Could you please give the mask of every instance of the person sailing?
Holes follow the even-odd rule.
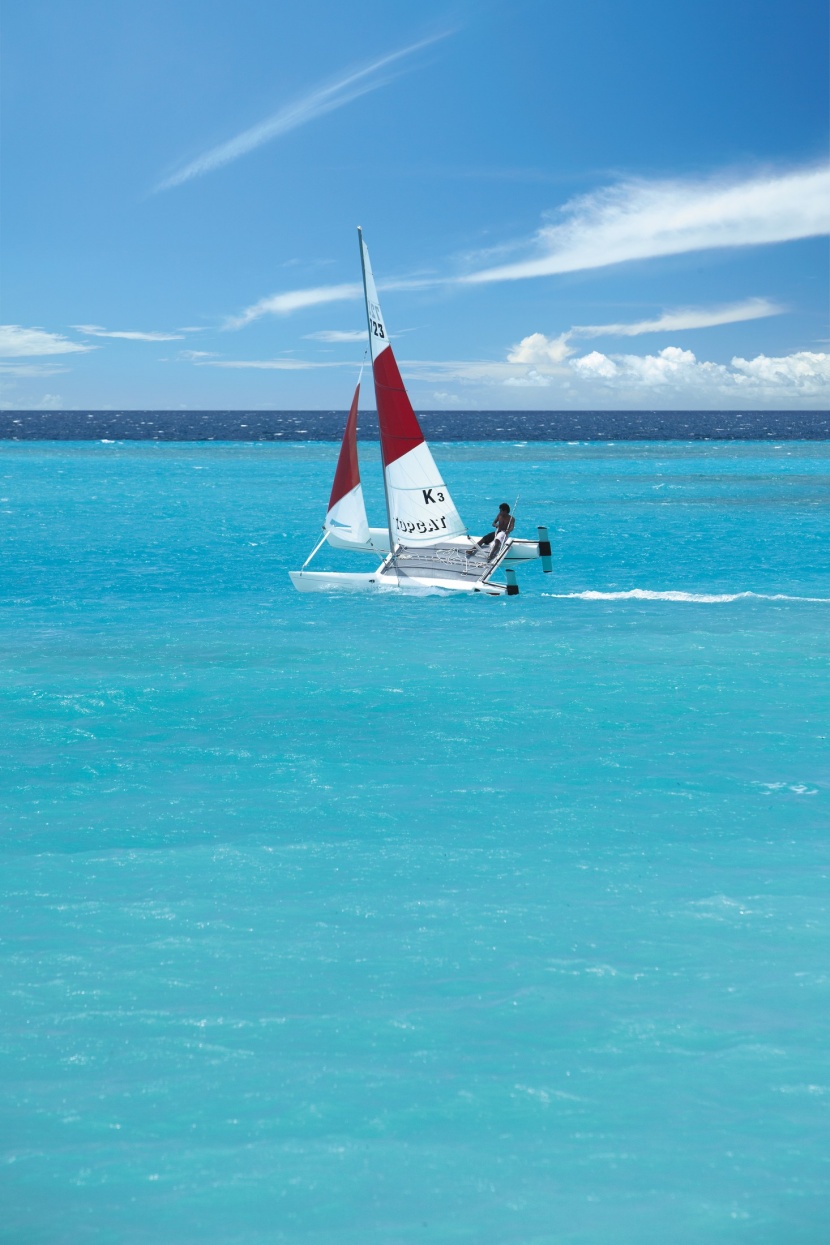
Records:
[[[486,561],[492,561],[498,554],[507,538],[514,528],[516,522],[510,512],[510,506],[504,501],[499,507],[499,511],[492,525],[494,530],[483,537],[470,549],[465,552],[467,557],[473,557],[478,549],[493,544]]]

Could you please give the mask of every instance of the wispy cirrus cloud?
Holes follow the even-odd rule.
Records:
[[[529,278],[604,267],[628,261],[648,259],[706,249],[777,243],[830,233],[830,165],[822,164],[783,173],[772,172],[741,178],[720,176],[702,180],[679,179],[656,181],[631,180],[568,201],[558,213],[561,219],[540,229],[531,242],[532,256],[518,261],[482,269],[460,278],[461,282],[475,284]]]
[[[223,329],[240,329],[267,314],[284,315],[316,306],[334,302],[360,300],[358,305],[362,308],[363,286],[357,282],[315,287],[292,290],[262,298],[235,316],[227,317]],[[428,289],[453,283],[444,278],[413,277],[376,282],[380,291]],[[347,340],[360,340],[357,336]]]
[[[304,340],[318,341],[328,343],[344,343],[363,342],[368,338],[366,329],[352,331],[323,330],[304,335]]]
[[[465,286],[601,268],[631,260],[653,259],[698,250],[778,243],[830,233],[830,164],[731,180],[724,175],[703,180],[628,181],[567,202],[559,211],[562,221],[539,229],[530,244],[535,254],[529,258],[460,275],[422,276],[378,282],[380,290],[409,290]],[[582,326],[572,332],[585,336],[615,333],[625,335],[706,327],[776,314],[782,309],[765,299],[752,299],[715,310],[683,309],[632,325]],[[319,305],[362,298],[362,286],[355,282],[291,290],[265,297],[225,321],[224,328],[241,328],[266,314],[285,315]]]
[[[11,324],[0,325],[0,358],[25,357],[84,352],[96,348],[87,344],[71,341],[61,334],[49,332],[37,327],[29,328]]]
[[[57,364],[39,363],[10,363],[0,362],[0,375],[11,375],[23,377],[36,377],[49,376],[70,370]]]
[[[227,141],[208,150],[162,181],[154,188],[157,192],[175,187],[221,167],[273,140],[390,83],[398,74],[390,72],[392,66],[428,46],[449,36],[452,32],[448,30],[404,47],[357,69],[352,69],[333,80],[319,86],[300,98],[286,105],[277,112]]]
[[[229,369],[241,369],[292,371],[303,371],[320,369],[343,368],[355,368],[355,360],[343,361],[323,361],[292,359],[271,359],[269,360],[192,360],[198,366],[205,366]]]
[[[531,244],[535,254],[530,258],[462,275],[405,279],[378,284],[381,289],[422,289],[515,280],[604,267],[630,260],[657,258],[696,250],[777,243],[830,233],[830,166],[823,165],[792,172],[729,180],[723,176],[701,181],[628,181],[567,202],[560,210],[561,221],[539,229]],[[672,312],[673,324],[663,318],[632,326],[583,326],[585,334],[617,331],[620,335],[698,327],[777,314],[770,302],[758,299],[711,312],[692,309]],[[263,298],[227,321],[225,327],[240,328],[265,314],[285,314],[324,303],[360,298],[363,289],[357,282],[293,290]]]
[[[335,285],[294,290],[265,297],[250,306],[238,315],[227,319],[224,327],[230,329],[239,329],[267,314],[285,315],[300,310],[319,305],[362,298],[363,292],[362,285],[355,283]]]
[[[150,331],[119,331],[109,330],[97,325],[76,324],[71,327],[84,334],[101,338],[111,338],[135,341],[156,342],[178,340],[182,340],[184,333],[177,333]]]
[[[633,336],[658,332],[672,332],[712,327],[769,317],[780,314],[785,310],[782,306],[764,298],[751,298],[738,303],[712,308],[688,308],[669,311],[654,319],[635,322],[576,326],[570,330],[570,336],[588,337],[609,336]]]

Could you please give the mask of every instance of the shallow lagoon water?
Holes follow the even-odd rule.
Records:
[[[300,597],[286,579],[316,540],[337,450],[333,444],[7,444],[0,447],[0,519],[3,523],[3,1081],[0,1239],[24,1245],[472,1242],[525,1245],[660,1245],[664,1242],[820,1243],[830,1214],[828,713],[830,444],[786,443],[454,444],[435,448],[462,515],[483,531],[500,501],[519,497],[519,534],[550,522],[556,573],[522,570],[519,598]],[[382,516],[376,446],[360,447],[371,519]],[[631,590],[696,597],[759,595],[724,601],[613,598]],[[330,552],[330,567],[366,564]]]

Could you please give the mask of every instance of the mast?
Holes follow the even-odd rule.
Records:
[[[393,533],[386,467],[383,445],[383,438],[379,437],[382,471],[387,518],[390,554],[394,554],[396,543]],[[361,268],[364,292],[364,300],[367,322],[367,330],[369,337],[369,349],[371,354],[371,320],[369,312],[362,228],[357,226],[361,261]],[[376,406],[377,404],[377,386],[375,382]],[[373,363],[373,382],[375,381],[374,362]]]

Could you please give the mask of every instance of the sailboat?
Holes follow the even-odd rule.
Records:
[[[289,572],[293,585],[301,592],[356,591],[458,591],[500,595],[518,594],[515,564],[540,557],[544,572],[552,569],[548,528],[539,526],[537,541],[516,539],[510,534],[493,548],[481,547],[464,525],[427,443],[404,386],[381,311],[366,243],[358,230],[370,350],[379,426],[387,521],[385,528],[369,528],[360,478],[357,445],[357,419],[361,379],[357,383],[341,445],[322,536],[300,570]],[[371,572],[331,572],[306,569],[321,547],[325,545],[377,555],[381,563]],[[504,582],[492,578],[503,570]]]

